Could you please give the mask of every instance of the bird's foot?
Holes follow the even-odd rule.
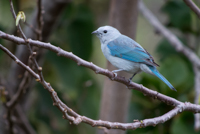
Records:
[[[117,73],[113,72],[116,70],[112,71],[114,75],[111,79],[112,80],[114,80],[115,77],[117,77]]]
[[[135,72],[132,76],[132,77],[129,78],[129,85],[131,83],[133,78],[136,74]]]
[[[116,76],[117,78],[117,73],[113,73],[115,78]]]
[[[133,79],[129,78],[129,84],[133,81],[131,80]]]

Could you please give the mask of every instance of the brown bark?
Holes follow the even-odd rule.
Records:
[[[126,122],[128,113],[129,104],[131,96],[131,91],[126,89],[124,85],[120,83],[114,82],[108,79],[105,79],[104,87],[103,87],[101,103],[100,119],[104,120],[122,122]],[[118,29],[121,33],[126,35],[134,39],[136,34],[136,29],[138,10],[138,1],[136,0],[111,0],[109,19],[109,21],[110,25]],[[126,131],[116,130],[110,130],[109,129],[108,134],[124,134],[125,132]],[[117,75],[124,76],[127,78],[131,77],[131,75],[124,72],[121,72]],[[108,70],[114,70],[115,68],[108,62],[107,66]],[[98,134],[104,134],[103,129],[98,131]]]

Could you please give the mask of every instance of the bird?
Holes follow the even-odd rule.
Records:
[[[113,70],[112,72],[117,76],[117,72],[122,71],[124,71],[133,74],[132,77],[130,77],[129,81],[131,82],[134,76],[142,71],[146,73],[151,74],[158,77],[161,80],[172,90],[176,91],[176,90],[168,80],[161,74],[159,72],[157,69],[158,65],[154,60],[152,56],[139,44],[135,41],[129,37],[120,33],[117,29],[111,26],[106,25],[106,26],[99,27],[98,29],[92,32],[92,34],[94,34],[99,38],[101,45],[101,49],[105,57],[111,64],[117,68],[117,70]]]

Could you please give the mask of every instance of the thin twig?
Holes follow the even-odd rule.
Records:
[[[196,4],[191,0],[182,0],[187,4],[185,5],[189,5],[188,6],[198,17],[200,20],[200,10]]]
[[[35,133],[31,126],[26,118],[25,113],[24,116],[26,120],[23,121],[22,125],[22,129],[27,130],[28,130],[26,133],[34,134]],[[16,17],[16,15],[14,11],[13,5],[11,0],[10,1],[11,7],[11,11],[14,17],[15,19]],[[25,41],[27,40],[21,29],[20,25],[18,28],[20,30],[18,30],[22,36]],[[19,118],[20,120],[24,120],[22,118],[23,115],[22,114],[24,113],[18,112]],[[40,72],[42,69],[43,68],[39,67],[37,68],[40,75],[42,76]],[[17,104],[16,108],[15,106],[15,111],[17,111],[17,108],[21,110],[19,105]],[[31,55],[30,57],[34,56],[34,52],[31,52],[30,50]],[[35,79],[37,80],[41,80],[43,78],[41,77],[40,76],[41,79]],[[28,42],[27,45],[28,47]],[[20,90],[22,89],[17,89]],[[31,49],[27,49],[29,50]]]
[[[22,80],[16,93],[12,96],[11,100],[6,103],[6,105],[10,110],[10,108],[14,108],[14,107],[19,101],[23,94],[25,88],[26,90],[27,86],[24,86],[30,83],[29,78],[29,73],[26,71],[24,76]]]
[[[200,105],[190,104],[192,103],[186,102],[184,103],[179,101],[172,98],[171,97],[172,101],[175,101],[179,103],[176,107],[167,113],[161,116],[150,119],[146,119],[138,122],[129,123],[125,123],[111,122],[99,120],[94,120],[84,116],[82,116],[78,114],[62,102],[55,91],[53,89],[50,84],[45,81],[37,81],[39,82],[49,91],[51,95],[54,102],[53,104],[58,107],[58,108],[63,114],[64,118],[68,120],[72,123],[77,125],[82,122],[86,123],[92,126],[98,126],[105,127],[109,129],[120,129],[124,130],[129,129],[133,129],[140,128],[148,126],[154,126],[158,124],[163,123],[175,116],[179,113],[184,112],[182,111],[200,112]],[[11,53],[8,49],[4,47],[0,44],[0,49],[1,49],[5,52],[13,59],[18,60],[17,64],[18,64],[29,72],[37,79],[41,78],[30,68],[27,68],[25,64],[24,64]],[[139,87],[145,89],[147,89],[145,87],[141,86]],[[133,86],[133,82],[132,83],[131,81],[130,86]],[[108,71],[107,71],[107,73],[112,73]],[[157,97],[160,95],[158,94],[157,93],[158,96]]]
[[[30,57],[33,61],[33,62],[35,65],[37,69],[40,76],[40,80],[41,80],[45,79],[43,77],[42,71],[42,68],[40,67],[39,66],[37,62],[35,57],[36,53],[37,52],[33,52],[31,47],[28,41],[27,42],[27,38],[21,28],[20,23],[17,27],[20,33],[24,40],[25,42],[26,40],[26,44],[30,53]],[[14,17],[15,20],[16,18],[16,13],[15,13],[13,5],[12,0],[10,0],[10,3],[11,11]]]
[[[35,55],[36,57],[36,52],[33,52],[33,51],[30,45],[27,41],[27,38],[23,32],[21,28],[20,23],[17,27],[21,35],[26,43],[26,47],[27,46],[30,53],[30,58],[33,62],[35,65],[37,69],[39,74],[39,78],[35,79],[38,80],[44,81],[42,80],[44,80],[42,72],[42,68],[40,67],[39,66],[36,60]],[[14,98],[10,101],[11,103],[8,102],[7,106],[11,106],[8,109],[8,111],[12,109],[10,108],[14,108],[12,107],[17,104],[17,101],[19,101],[19,97],[21,97],[23,92],[23,87],[19,87],[18,91],[16,92],[18,93],[13,96]],[[13,5],[12,0],[10,0],[10,3],[11,11],[15,20],[16,20],[16,13],[15,13]],[[28,125],[24,124],[24,126],[26,129],[27,130],[32,133],[34,133],[34,130],[30,127],[29,123]],[[25,76],[23,79],[25,82],[28,78],[28,76]],[[21,86],[22,86],[26,83],[23,83],[23,80],[20,85]],[[18,116],[22,117],[19,113]],[[19,111],[19,108],[18,109]]]
[[[30,80],[29,79],[29,75],[28,72],[25,72],[25,74],[23,78],[15,95],[13,95],[10,101],[6,103],[6,105],[9,109],[14,107],[19,101],[22,95],[23,95],[24,89],[26,89],[26,86],[24,86],[30,83],[26,81]],[[42,40],[42,35],[43,21],[42,10],[42,6],[41,1],[43,0],[38,0],[38,11],[37,18],[38,26],[37,30],[36,30],[27,23],[25,21],[25,24],[29,26],[29,27],[33,29],[33,31],[37,34],[37,38],[38,40]],[[15,18],[15,13],[13,7],[14,6],[10,6],[13,8],[11,10],[13,11],[13,15]],[[22,32],[22,30],[19,31],[22,33],[22,34],[25,40],[27,40],[25,36]],[[34,51],[37,52],[37,50],[35,47]],[[32,66],[31,68],[33,68]]]
[[[39,32],[37,28],[36,30],[33,26],[26,22],[23,23],[30,28],[35,34],[39,34]]]
[[[29,72],[35,79],[39,79],[39,75],[37,74],[32,70],[31,70],[29,66],[27,66],[23,63],[15,56],[8,50],[4,47],[1,45],[0,45],[2,50],[6,53],[18,64],[28,71],[29,71]]]
[[[91,69],[97,73],[102,74],[107,76],[113,80],[120,82],[126,85],[131,88],[135,88],[137,90],[142,92],[146,95],[156,98],[166,103],[167,104],[175,106],[175,108],[164,115],[162,116],[151,119],[147,119],[139,122],[129,123],[122,123],[112,122],[102,121],[100,120],[96,121],[78,114],[71,109],[62,102],[57,95],[57,94],[50,85],[50,84],[45,81],[44,79],[39,81],[51,94],[55,106],[57,106],[60,111],[62,111],[64,118],[77,125],[78,124],[82,122],[84,122],[93,126],[101,126],[109,128],[118,129],[135,129],[139,127],[154,126],[159,123],[162,123],[170,119],[180,112],[185,111],[200,112],[200,106],[189,103],[184,103],[172,98],[151,90],[138,84],[131,82],[130,84],[129,81],[124,78],[120,77],[115,77],[112,72],[109,71],[101,68],[97,66],[92,63],[85,61],[84,60],[69,52],[65,51],[60,48],[54,46],[49,43],[46,43],[29,39],[30,40],[24,40],[20,38],[10,35],[4,33],[0,31],[0,37],[6,39],[11,40],[18,43],[27,44],[31,45],[45,48],[55,52],[60,56],[65,56],[63,57],[69,58],[73,60],[79,65],[81,65],[87,67]],[[28,72],[32,72],[30,67]],[[40,78],[39,75],[36,79]],[[25,65],[21,67],[26,67],[26,65]],[[3,48],[2,44],[0,47]],[[4,47],[4,51],[6,48]],[[12,54],[11,57],[13,56]]]

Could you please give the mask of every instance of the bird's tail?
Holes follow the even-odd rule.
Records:
[[[164,83],[168,85],[169,88],[175,91],[177,91],[171,84],[164,76],[160,74],[156,68],[157,67],[151,66],[149,66],[150,70],[154,73],[153,74],[163,81]]]

